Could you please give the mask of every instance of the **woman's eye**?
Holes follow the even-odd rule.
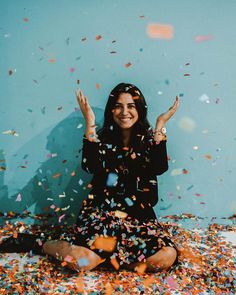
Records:
[[[130,108],[133,109],[131,108],[136,108],[135,105],[130,105],[129,108]]]
[[[116,109],[123,108],[119,105],[116,105],[115,104],[114,109]]]

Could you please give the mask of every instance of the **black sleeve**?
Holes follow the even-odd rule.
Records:
[[[149,155],[149,166],[152,173],[156,175],[160,175],[167,171],[168,169],[168,161],[167,154],[166,141],[162,141],[158,144],[154,139],[150,142]]]
[[[81,165],[82,169],[88,173],[93,174],[103,169],[105,169],[105,163],[102,158],[102,154],[106,151],[103,149],[103,144],[100,142],[92,142],[87,139],[84,134],[83,141],[82,154],[82,158]]]

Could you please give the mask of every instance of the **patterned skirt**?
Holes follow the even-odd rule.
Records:
[[[177,246],[171,240],[168,233],[166,232],[156,218],[147,220],[144,222],[130,216],[119,210],[105,210],[107,209],[96,206],[89,205],[85,202],[80,211],[75,228],[74,229],[76,233],[75,236],[74,244],[86,247],[90,249],[93,243],[97,237],[116,237],[117,244],[113,252],[108,252],[101,249],[91,249],[102,258],[111,258],[116,257],[120,265],[130,264],[131,263],[140,262],[159,251],[162,247],[169,246],[175,248],[177,252],[177,257],[174,263],[175,266],[178,262],[178,254],[179,254]]]

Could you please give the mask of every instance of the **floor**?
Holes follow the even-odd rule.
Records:
[[[29,253],[17,254],[2,254],[0,257],[0,294],[91,294],[103,294],[107,295],[114,294],[187,294],[236,294],[236,261],[236,227],[232,219],[228,224],[211,223],[203,227],[201,223],[188,217],[183,220],[160,220],[160,222],[169,233],[181,252],[179,261],[179,265],[173,268],[168,272],[150,273],[139,274],[135,271],[128,271],[124,269],[115,270],[105,268],[105,266],[89,271],[77,273],[66,269],[59,263],[40,256],[33,256]],[[1,235],[9,234],[9,227],[3,226],[0,230]]]

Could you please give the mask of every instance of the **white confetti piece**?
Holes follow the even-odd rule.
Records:
[[[22,200],[20,192],[17,196],[16,201],[19,202]]]
[[[178,125],[179,127],[185,131],[189,132],[193,132],[196,126],[196,124],[194,120],[188,117],[182,117],[179,122]]]
[[[15,136],[19,136],[18,132],[17,134],[16,131],[12,130],[5,130],[7,131],[3,131],[2,134],[11,135]]]
[[[198,98],[199,100],[199,101],[207,103],[210,103],[210,99],[207,94],[203,94]]]
[[[64,191],[63,194],[59,195],[59,198],[63,198],[67,196],[66,195]]]
[[[183,169],[181,168],[177,168],[179,169],[173,169],[171,172],[171,176],[175,176],[180,175],[183,173]]]

